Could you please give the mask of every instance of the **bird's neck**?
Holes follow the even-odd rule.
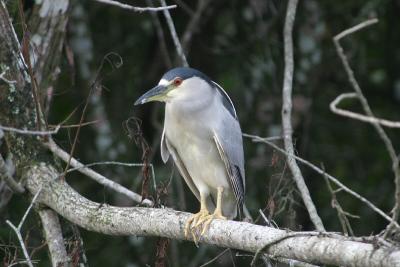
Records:
[[[183,98],[179,98],[166,102],[166,113],[170,113],[176,116],[181,116],[185,114],[192,117],[196,115],[197,113],[201,113],[205,112],[213,106],[216,99],[213,94],[208,94],[204,95],[193,95]]]

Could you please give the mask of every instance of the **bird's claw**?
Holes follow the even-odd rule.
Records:
[[[192,215],[186,222],[184,231],[185,237],[189,237],[189,233],[191,234],[195,243],[197,244],[198,240],[199,240],[196,235],[196,226],[198,222],[203,220],[202,218],[210,216],[210,215],[207,209],[202,209],[197,213]]]
[[[224,220],[228,219],[226,217],[221,214],[223,213],[216,211],[212,214],[208,214],[210,213],[206,210],[197,213],[191,216],[186,223],[185,228],[185,236],[189,238],[189,233],[191,234],[193,239],[197,246],[197,244],[201,237],[206,233],[210,226],[211,222],[215,219],[220,219]]]
[[[216,219],[226,220],[228,219],[219,212],[214,212],[214,213],[207,216],[205,216],[199,219],[194,227],[198,227],[201,225],[202,225],[200,237],[204,235],[208,230],[212,221]]]

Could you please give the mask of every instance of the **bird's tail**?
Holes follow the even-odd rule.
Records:
[[[238,217],[239,221],[253,222],[254,221],[252,217],[245,204],[243,203],[240,205],[238,205]]]

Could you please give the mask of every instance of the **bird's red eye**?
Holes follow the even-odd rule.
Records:
[[[174,79],[173,83],[175,86],[179,86],[182,82],[182,78],[178,77]]]

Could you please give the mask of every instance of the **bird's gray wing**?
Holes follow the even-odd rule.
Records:
[[[218,150],[221,158],[224,163],[227,172],[230,179],[230,183],[236,199],[238,205],[241,209],[244,201],[245,191],[244,176],[242,173],[241,167],[233,162],[233,158],[230,154],[230,148],[226,149],[227,145],[219,138],[217,134],[214,133],[214,140]]]
[[[237,119],[230,110],[234,110],[232,102],[224,91],[224,94],[220,93],[222,100],[226,98],[225,103],[230,103],[231,109],[224,113],[224,118],[223,123],[220,123],[221,127],[214,129],[213,137],[219,152],[220,156],[224,163],[229,177],[231,185],[239,207],[241,209],[243,205],[245,193],[245,184],[244,161],[242,134],[239,123]],[[221,87],[220,90],[224,90]]]
[[[161,155],[164,162],[164,163],[168,160],[170,153],[181,175],[190,189],[199,201],[200,201],[200,194],[191,177],[179,155],[179,154],[172,144],[169,142],[164,130],[162,135],[161,144]]]

